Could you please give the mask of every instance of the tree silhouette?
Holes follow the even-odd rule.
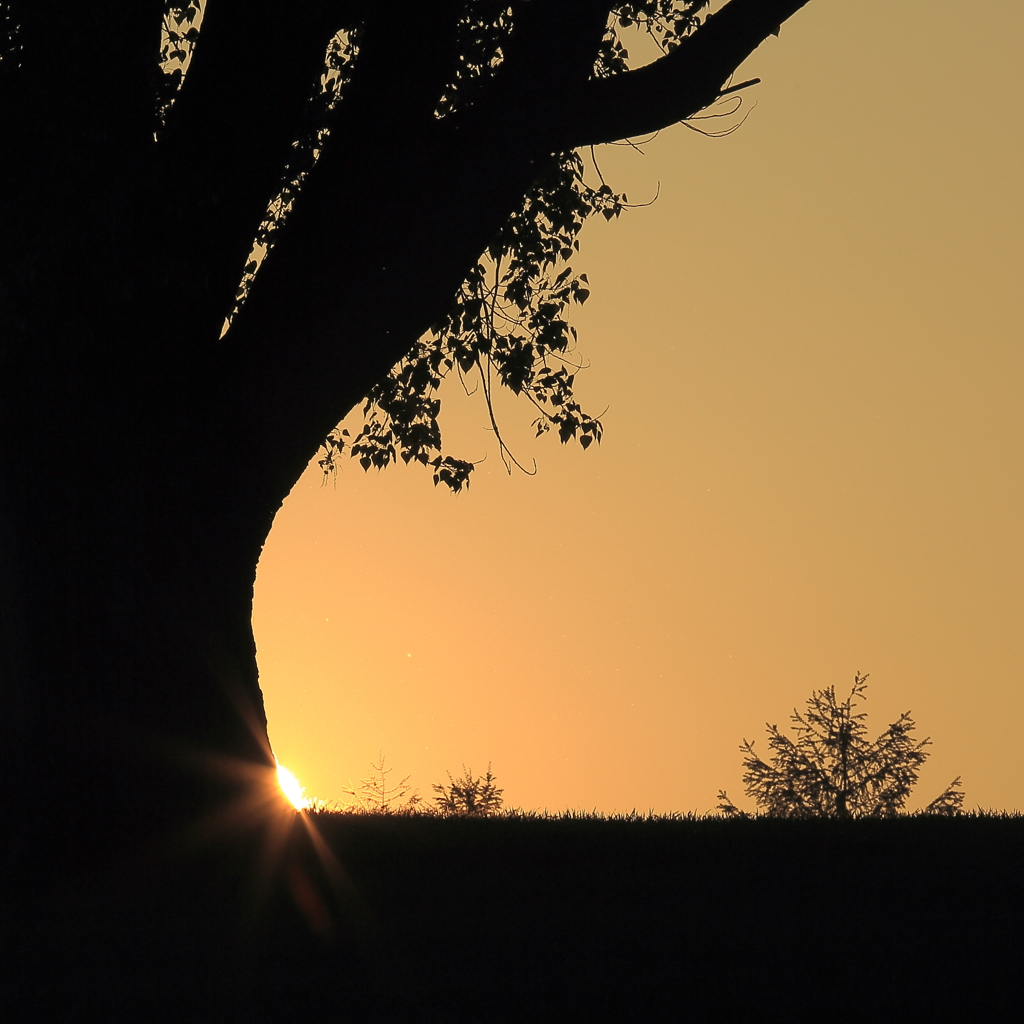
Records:
[[[120,5],[12,0],[2,6],[7,42],[0,50],[0,253],[0,659],[7,853],[19,866],[108,862],[111,851],[162,849],[186,825],[275,782],[250,624],[254,570],[276,510],[311,458],[353,454],[368,467],[403,458],[430,466],[437,482],[464,486],[469,464],[441,452],[435,388],[447,372],[481,372],[531,398],[539,426],[587,445],[601,430],[573,399],[565,306],[585,298],[586,280],[566,270],[580,222],[594,212],[614,217],[626,199],[583,182],[574,150],[654,131],[693,115],[722,96],[736,67],[807,0],[734,0],[707,17],[705,0],[444,0],[427,8],[407,0],[206,0],[140,0]],[[666,53],[647,67],[628,70],[622,32],[636,23],[650,31]],[[354,439],[330,433],[350,409],[369,398],[368,426]],[[61,794],[61,815],[26,793]]]
[[[768,725],[769,745],[773,752],[770,765],[755,754],[751,740],[742,743],[745,794],[756,801],[759,810],[771,817],[800,818],[837,818],[892,817],[902,811],[928,755],[929,738],[916,742],[911,735],[916,726],[908,711],[873,741],[868,741],[864,712],[854,711],[866,692],[867,674],[857,674],[849,696],[840,703],[833,687],[811,693],[805,713],[793,712],[795,740],[786,736],[774,725]],[[959,776],[922,811],[926,814],[953,815],[960,813],[964,797]],[[745,814],[720,790],[718,809],[728,816]]]
[[[388,814],[399,813],[408,813],[416,809],[421,802],[421,798],[409,783],[410,776],[405,776],[396,783],[391,783],[388,777],[393,771],[393,767],[385,767],[385,756],[381,753],[376,761],[371,762],[369,774],[356,785],[347,787],[343,790],[352,800],[352,809],[368,813]]]
[[[485,817],[496,813],[501,809],[503,789],[497,787],[490,762],[485,775],[476,778],[464,764],[462,777],[454,780],[448,772],[448,786],[442,783],[433,785],[433,789],[436,794],[435,803],[441,814],[456,816]]]

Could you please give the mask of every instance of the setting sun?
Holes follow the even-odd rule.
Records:
[[[282,765],[278,764],[277,769],[278,786],[291,804],[298,810],[302,810],[307,807],[309,802],[304,793],[304,789],[291,771]]]

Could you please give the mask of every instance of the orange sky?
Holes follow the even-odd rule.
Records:
[[[313,795],[333,799],[380,752],[423,793],[465,764],[481,773],[491,760],[508,803],[531,808],[710,810],[721,786],[743,805],[739,742],[750,737],[765,752],[764,721],[781,724],[815,687],[848,688],[856,670],[870,672],[868,724],[873,736],[907,708],[935,743],[917,794],[925,803],[961,773],[969,806],[1022,808],[1024,767],[1019,751],[1024,656],[1022,534],[1022,139],[1024,7],[1008,0],[840,4],[814,0],[739,71],[765,80],[746,94],[749,120],[732,136],[714,141],[677,126],[638,152],[610,146],[598,155],[606,178],[638,203],[662,189],[656,204],[586,228],[577,267],[589,275],[594,295],[575,319],[590,369],[576,380],[586,408],[606,411],[604,444],[587,452],[531,437],[527,404],[503,399],[499,418],[520,461],[538,460],[538,475],[504,474],[480,399],[462,399],[457,382],[442,394],[449,453],[485,461],[462,497],[433,489],[428,472],[400,467],[367,476],[351,462],[326,489],[311,467],[279,513],[258,570],[254,621],[273,746]]]

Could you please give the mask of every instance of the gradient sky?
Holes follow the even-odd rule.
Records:
[[[586,227],[576,268],[589,274],[594,295],[575,317],[588,370],[576,379],[585,407],[605,414],[605,442],[587,451],[532,437],[530,408],[511,397],[498,403],[501,425],[520,461],[538,460],[537,476],[505,475],[480,397],[463,398],[455,381],[442,395],[449,453],[485,461],[459,498],[432,487],[429,472],[403,466],[367,475],[351,462],[326,488],[315,465],[302,477],[277,518],[258,570],[254,620],[272,744],[313,796],[336,799],[379,752],[423,793],[465,764],[481,773],[490,760],[509,804],[531,808],[710,810],[721,787],[743,806],[739,741],[754,738],[765,753],[765,721],[781,725],[815,688],[848,689],[856,671],[869,672],[868,726],[873,736],[908,708],[934,745],[913,804],[928,801],[959,773],[970,807],[1024,807],[1024,760],[1020,756],[1024,663],[1021,243],[1024,7],[1010,0],[836,3],[814,0],[739,70],[765,81],[745,94],[746,123],[728,138],[709,139],[678,125],[637,151],[607,146],[598,155],[606,179],[637,203],[661,193],[654,205]]]

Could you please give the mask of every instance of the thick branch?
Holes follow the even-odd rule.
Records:
[[[309,0],[289,4],[284,14],[278,0],[220,0],[209,4],[188,75],[160,140],[166,174],[159,213],[167,227],[175,278],[194,302],[209,300],[216,330],[230,306],[246,255],[266,207],[280,185],[293,142],[308,129],[309,100],[322,73],[326,47],[333,33],[362,12],[356,1],[328,3]]]
[[[153,105],[150,92],[157,61],[162,0],[143,0],[127,6],[115,19],[100,5],[67,4],[54,0],[32,0],[18,5],[11,15],[18,23],[19,56],[3,78],[0,99],[0,148],[2,152],[0,202],[16,216],[27,207],[34,210],[27,198],[26,189],[50,190],[49,204],[63,202],[69,189],[51,184],[51,179],[65,175],[70,164],[76,169],[73,185],[109,211],[109,204],[99,195],[123,188],[122,178],[130,181],[140,173],[136,162],[148,147],[153,131]],[[4,214],[5,235],[10,236],[10,216]],[[64,208],[78,204],[77,193]]]
[[[589,78],[593,70],[597,48],[606,31],[612,2],[605,0],[530,0],[517,13],[511,37],[505,47],[505,60],[495,79],[494,97],[488,100],[490,107],[497,106],[504,99],[522,106],[524,99],[541,98],[549,102],[562,94],[563,90]]]
[[[615,141],[656,131],[692,116],[714,102],[730,75],[769,35],[777,34],[782,23],[806,4],[808,0],[734,0],[706,20],[703,26],[666,56],[645,67],[606,79],[591,80],[580,86],[574,96],[568,96],[543,131],[552,130],[552,149],[562,150]]]
[[[0,100],[0,263],[4,268],[0,295],[0,343],[17,361],[52,357],[51,374],[73,373],[65,356],[25,341],[42,320],[60,315],[57,307],[80,310],[106,302],[109,309],[126,310],[137,290],[139,261],[128,258],[140,234],[139,193],[147,185],[154,119],[152,90],[159,49],[162,0],[139,0],[112,17],[109,4],[71,4],[50,0],[31,0],[12,11],[19,24],[19,63],[3,79]],[[70,348],[88,334],[82,330],[60,340]],[[92,353],[89,341],[81,349]]]
[[[394,0],[385,7],[377,6],[368,14],[360,44],[357,72],[347,92],[344,105],[347,119],[377,126],[376,131],[395,132],[414,130],[421,124],[432,120],[443,90],[454,76],[457,65],[457,28],[460,9],[456,0],[438,0],[426,12],[420,0]]]
[[[143,0],[122,6],[114,17],[108,5],[68,3],[64,0],[21,0],[7,16],[18,25],[18,67],[9,71],[2,106],[31,103],[38,118],[41,114],[51,120],[65,113],[69,122],[84,115],[95,121],[97,111],[106,116],[111,127],[128,112],[146,107],[144,84],[151,79],[158,52],[164,0]]]
[[[559,121],[560,135],[535,103],[522,102],[513,123],[496,113],[493,95],[454,118],[420,124],[412,133],[388,131],[389,119],[375,120],[370,91],[339,117],[320,163],[301,194],[283,236],[261,272],[246,306],[220,350],[225,353],[225,375],[243,410],[236,417],[261,435],[257,447],[269,455],[301,443],[315,445],[326,431],[445,309],[464,274],[530,185],[547,153],[594,139],[621,137],[672,122],[709,104],[744,57],[806,0],[734,0],[671,57],[646,70],[595,83],[579,71],[579,92],[554,93],[547,106],[558,108],[560,94],[573,115]],[[538,78],[559,75],[543,60],[532,65]],[[561,36],[563,51],[575,51],[577,40]],[[356,80],[343,107],[358,96]],[[328,370],[335,365],[345,367],[342,375]]]

